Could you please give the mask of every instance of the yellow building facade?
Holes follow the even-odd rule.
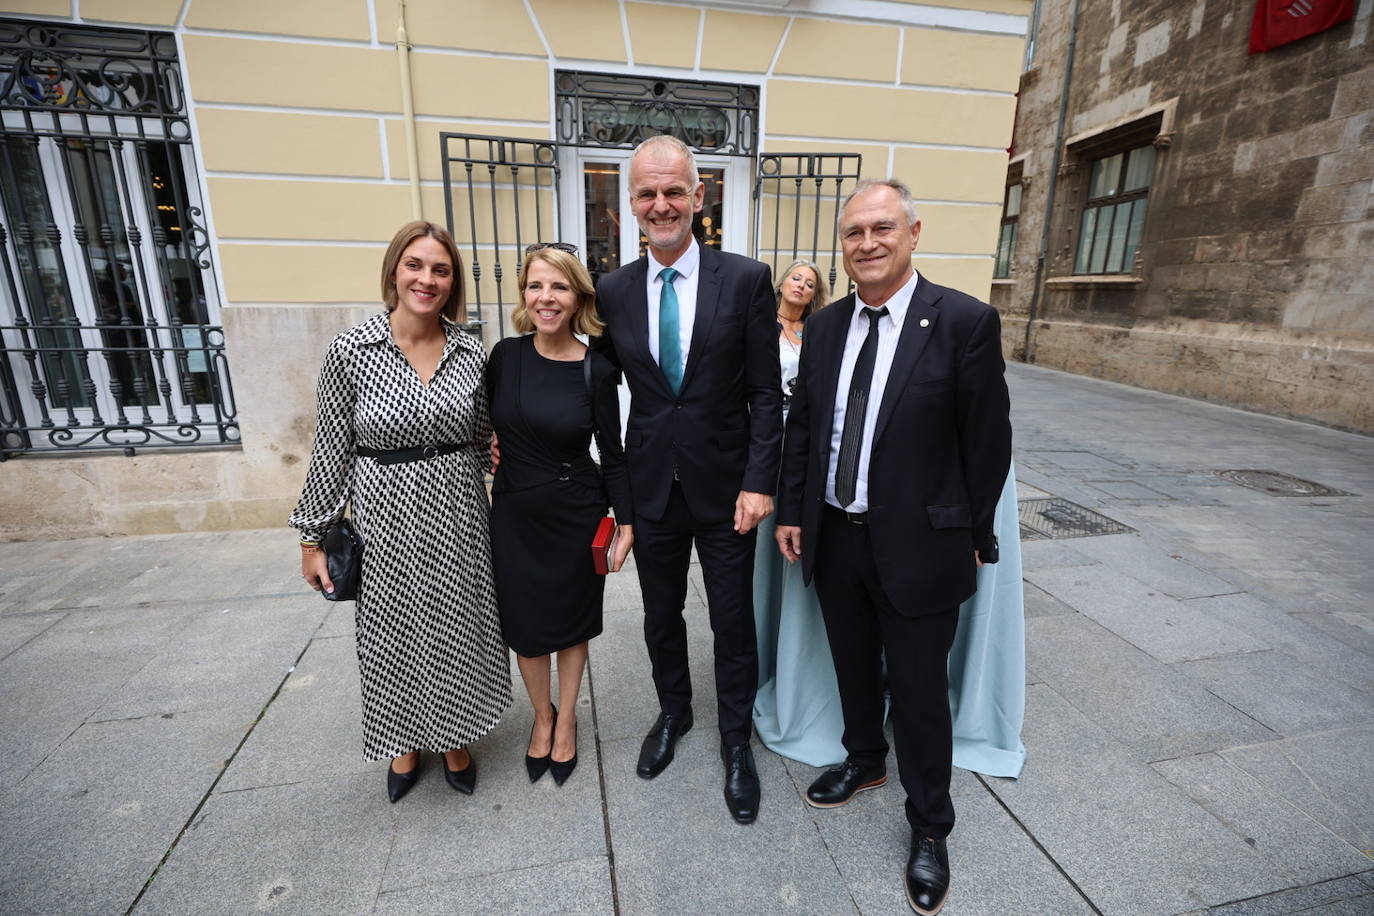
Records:
[[[465,257],[471,327],[489,343],[508,333],[520,247],[554,237],[578,244],[596,272],[636,258],[639,235],[626,205],[628,152],[643,135],[672,131],[694,146],[709,194],[697,231],[703,243],[758,257],[781,270],[795,255],[816,260],[842,295],[847,286],[834,235],[835,205],[858,177],[900,176],[914,188],[924,225],[914,265],[933,280],[988,298],[1030,0],[752,0],[692,3],[627,0],[235,0],[12,0],[0,22],[0,78],[4,78],[6,272],[0,437],[0,538],[164,532],[282,525],[295,500],[309,455],[316,371],[327,340],[378,309],[380,257],[395,228],[416,215],[451,227]]]

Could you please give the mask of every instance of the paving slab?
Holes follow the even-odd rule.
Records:
[[[315,638],[258,721],[220,784],[220,790],[236,790],[369,773],[380,787],[385,778],[384,764],[364,760],[362,753],[362,717],[355,644],[351,637]]]
[[[948,841],[951,870],[951,890],[942,914],[961,916],[1008,913],[1053,913],[1062,916],[1093,913],[1092,908],[987,792],[959,803],[956,826]],[[846,814],[819,820],[820,829],[861,914],[908,913],[902,878],[910,849],[910,828],[899,812],[849,810],[853,805],[845,807]]]
[[[396,822],[404,815],[388,803],[379,781],[361,776],[345,776],[321,782],[216,793],[208,800],[146,892],[136,912],[143,914],[233,914],[268,910],[303,913],[368,913],[372,910],[393,843]]]
[[[679,745],[675,761],[654,780],[643,780],[633,772],[639,744],[635,738],[604,744],[607,815],[614,857],[620,911],[625,913],[760,914],[782,912],[843,913],[854,912],[849,893],[806,806],[799,801],[781,759],[754,744],[762,794],[759,818],[750,826],[733,823],[722,796],[723,772],[716,739],[711,741]]]
[[[1374,727],[1360,727],[1287,739],[1223,751],[1222,756],[1244,770],[1274,793],[1318,822],[1374,860],[1374,806],[1371,802],[1371,788],[1374,784]]]
[[[1023,582],[1023,593],[1024,611],[1026,618],[1078,613],[1076,610],[1042,589],[1030,582]]]
[[[395,839],[381,889],[388,891],[479,876],[508,869],[550,865],[584,856],[606,854],[598,749],[589,700],[579,711],[578,766],[564,785],[559,787],[548,774],[532,785],[523,766],[533,714],[526,701],[522,700],[492,733],[471,747],[479,766],[477,788],[471,797],[455,792],[444,780],[438,755],[425,755],[429,763],[421,782],[397,805]],[[382,782],[377,778],[375,792],[382,794]]]
[[[0,833],[0,857],[7,865],[0,873],[0,910],[8,914],[73,912],[109,913],[126,911],[208,790],[251,722],[222,709],[201,712],[83,725],[47,758],[42,767],[17,784],[7,783],[0,801],[5,827]]]
[[[1024,574],[1027,580],[1157,659],[1165,663],[1269,648],[1246,633],[1213,620],[1196,605],[1187,605],[1107,564],[1093,567],[1073,567],[1031,571]]]
[[[1308,668],[1283,651],[1269,650],[1258,652],[1195,660],[1180,664],[1176,668],[1207,686],[1211,692],[1279,734],[1288,736],[1374,722],[1374,697]]]
[[[1029,688],[1024,741],[1032,750],[1020,780],[989,783],[993,791],[1103,914],[1172,914],[1284,888],[1284,880],[1270,869],[1267,861],[1184,793],[1136,758],[1135,754],[1046,686]]]
[[[463,880],[438,882],[418,886],[383,892],[377,897],[375,912],[379,916],[452,916],[457,913],[481,912],[509,916],[532,916],[554,912],[574,916],[611,916],[616,912],[609,865],[606,856],[590,856],[546,865],[492,872]]]
[[[1321,916],[1365,916],[1374,910],[1374,892],[1357,878],[1343,878],[1292,889],[1212,908],[1206,911],[1211,916],[1287,916],[1300,912],[1306,916],[1317,913]]]
[[[1092,566],[1099,565],[1099,561],[1076,549],[1074,545],[1083,539],[1063,540],[1023,540],[1021,544],[1023,572],[1028,573],[1033,570],[1043,570],[1061,567]]]
[[[1196,565],[1202,558],[1170,554],[1160,548],[1153,538],[1131,533],[1078,539],[1074,547],[1077,551],[1134,579],[1151,589],[1177,599],[1204,597],[1237,592],[1241,589]]]
[[[1085,482],[1100,491],[1106,496],[1115,500],[1138,501],[1152,501],[1171,500],[1175,498],[1168,494],[1132,480],[1089,480]]]
[[[589,667],[594,682],[599,726],[603,740],[611,741],[631,737],[642,739],[654,723],[660,710],[644,639],[642,612],[605,614],[603,634],[590,642]],[[690,586],[684,615],[688,630],[689,668],[693,692],[692,706],[694,725],[686,740],[709,742],[711,747],[718,748],[717,711],[715,702],[713,644],[706,608]]]
[[[1274,739],[1276,733],[1215,696],[1199,683],[1142,652],[1081,614],[1028,619],[1027,665],[1037,677],[1103,729],[1132,750],[1140,761],[1151,761]],[[1037,749],[1025,742],[1032,758]]]
[[[302,647],[329,611],[324,602],[310,601],[304,595],[291,601],[277,598],[227,600],[209,605],[188,616],[174,643],[166,646],[93,713],[96,718],[116,718],[209,708],[230,707],[257,715],[299,655]]]
[[[0,746],[0,779],[12,785],[45,759],[58,744],[90,718],[101,705],[149,663],[186,623],[185,611],[150,611],[128,608],[71,611],[0,662],[0,731],[8,737]]]
[[[1188,605],[1195,605],[1211,618],[1228,627],[1246,632],[1266,646],[1281,650],[1299,661],[1302,666],[1346,686],[1374,696],[1374,657],[1350,646],[1314,624],[1319,612],[1305,614],[1288,612],[1254,595],[1233,595],[1191,600]]]
[[[1294,613],[1295,618],[1329,635],[1356,650],[1374,659],[1374,614],[1367,614],[1348,611],[1312,611]]]
[[[33,613],[12,612],[0,615],[0,665],[7,656],[19,649],[63,618],[65,612]]]
[[[1357,849],[1275,794],[1246,772],[1216,753],[1156,762],[1154,769],[1212,814],[1220,822],[1269,861],[1271,867],[1291,885],[1306,885],[1355,874],[1371,867],[1373,863]]]

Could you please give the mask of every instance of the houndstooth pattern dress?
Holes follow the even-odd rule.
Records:
[[[384,313],[336,337],[328,348],[318,383],[318,422],[310,466],[300,501],[288,522],[305,536],[318,539],[351,502],[353,520],[366,545],[356,612],[357,653],[360,667],[365,758],[372,760],[391,758],[421,748],[442,751],[466,745],[489,732],[512,702],[509,656],[500,629],[491,563],[484,471],[489,460],[490,427],[483,375],[485,356],[481,343],[445,321],[447,340],[431,383],[425,387],[394,342]],[[460,443],[466,448],[433,459],[385,465],[353,453],[356,445],[385,450],[406,449],[430,443]]]

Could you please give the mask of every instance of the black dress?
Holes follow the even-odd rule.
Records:
[[[633,523],[633,512],[621,441],[616,369],[602,356],[591,352],[591,395],[582,361],[566,362],[546,359],[535,350],[533,335],[501,340],[491,352],[486,375],[492,424],[499,438],[501,458],[492,489],[491,536],[498,606],[505,640],[520,656],[535,657],[568,648],[601,634],[604,578],[594,572],[590,547],[597,525],[611,503],[619,524]],[[602,462],[599,471],[588,450],[595,433]]]

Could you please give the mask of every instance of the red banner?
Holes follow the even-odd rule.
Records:
[[[1249,50],[1251,54],[1270,50],[1322,31],[1354,17],[1355,0],[1258,0],[1250,33]]]

